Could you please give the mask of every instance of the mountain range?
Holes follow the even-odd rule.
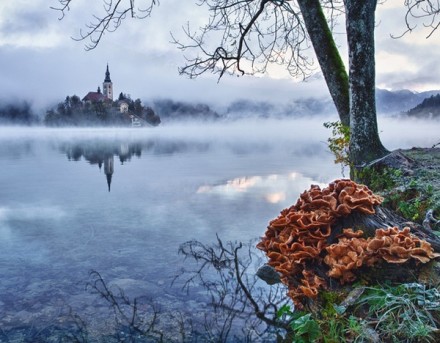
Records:
[[[433,90],[421,92],[416,92],[408,90],[389,91],[382,89],[376,89],[376,100],[377,110],[379,114],[387,114],[391,115],[405,113],[409,112],[415,107],[422,103],[426,99],[436,95],[440,93],[440,90]]]
[[[336,115],[336,111],[332,100],[329,95],[328,97],[318,98],[311,97],[295,99],[290,100],[284,103],[280,103],[263,101],[256,101],[245,99],[234,101],[220,109],[204,104],[195,104],[183,102],[177,102],[169,99],[156,101],[150,105],[158,115],[165,121],[188,119],[215,120],[221,119],[226,120],[230,120],[246,118],[273,118],[315,116],[316,115]],[[376,102],[378,115],[390,116],[405,115],[411,115],[410,110],[419,105],[426,99],[440,93],[440,90],[434,90],[422,92],[416,92],[409,90],[405,90],[391,91],[383,89],[376,89]]]
[[[156,100],[148,104],[161,119],[164,123],[172,121],[185,120],[206,120],[210,121],[223,120],[233,120],[247,118],[267,118],[306,117],[322,115],[337,117],[336,110],[330,96],[320,98],[308,97],[288,100],[283,103],[260,101],[256,101],[245,99],[233,101],[221,107],[200,103],[185,102],[168,99]],[[377,111],[379,116],[408,116],[426,118],[440,118],[440,90],[434,90],[422,92],[407,90],[390,91],[383,89],[376,89],[376,96]],[[42,119],[34,113],[29,103],[25,102],[18,102],[10,103],[0,100],[0,124],[36,124]]]

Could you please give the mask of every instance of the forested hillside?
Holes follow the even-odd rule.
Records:
[[[406,112],[408,116],[424,118],[436,118],[440,117],[440,94],[435,94],[437,95],[432,95],[428,98],[425,99],[418,105]]]

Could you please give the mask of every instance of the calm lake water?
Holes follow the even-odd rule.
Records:
[[[122,288],[131,298],[147,296],[165,311],[192,308],[188,316],[210,311],[202,298],[181,291],[178,283],[171,286],[173,278],[186,263],[178,253],[179,244],[192,239],[208,244],[215,242],[217,234],[224,241],[248,241],[263,234],[267,224],[284,208],[294,203],[300,193],[312,184],[326,184],[333,179],[342,177],[340,166],[335,165],[325,143],[330,132],[322,127],[323,118],[316,119],[242,121],[212,124],[177,124],[148,129],[78,129],[0,128],[0,342],[44,341],[41,337],[56,337],[56,333],[43,333],[44,329],[72,325],[68,318],[81,318],[88,326],[90,342],[102,335],[112,319],[111,309],[86,287],[91,270],[98,271],[107,283]],[[388,148],[420,146],[432,146],[440,141],[439,124],[418,122],[405,123],[388,119],[383,122],[382,137]]]

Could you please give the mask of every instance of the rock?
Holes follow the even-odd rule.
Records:
[[[114,291],[117,289],[122,290],[123,293],[131,299],[137,298],[151,294],[152,284],[141,280],[137,280],[129,278],[121,278],[110,281],[108,285],[111,290]]]
[[[415,161],[407,156],[404,155],[400,150],[396,150],[385,156],[379,159],[372,161],[364,167],[370,168],[374,168],[378,170],[385,168],[389,168],[398,169],[402,171],[406,175],[413,175],[413,168]]]
[[[256,275],[261,279],[267,283],[268,285],[272,285],[281,282],[280,276],[275,270],[275,269],[267,264],[265,264],[257,270]]]

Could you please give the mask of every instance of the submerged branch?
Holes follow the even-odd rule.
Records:
[[[249,270],[255,262],[261,265],[260,259],[255,254],[253,242],[248,244],[228,242],[225,245],[217,235],[217,244],[213,246],[207,246],[197,241],[190,241],[181,245],[179,252],[187,258],[192,258],[196,262],[197,268],[191,271],[185,269],[181,275],[185,276],[184,288],[188,291],[190,284],[195,283],[201,285],[207,290],[211,298],[211,304],[216,312],[220,309],[223,316],[239,316],[249,325],[251,320],[257,320],[252,326],[256,328],[264,323],[267,327],[277,327],[285,330],[289,329],[288,323],[280,320],[276,315],[279,308],[289,302],[284,295],[284,286],[280,284],[272,287],[268,290],[256,285],[258,279],[255,274],[249,275]],[[211,271],[215,271],[214,276]]]

